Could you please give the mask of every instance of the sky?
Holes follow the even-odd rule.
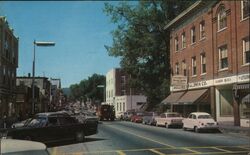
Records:
[[[62,87],[68,87],[72,84],[79,83],[81,80],[86,79],[95,73],[105,75],[110,69],[119,67],[120,59],[109,56],[103,45],[112,45],[112,38],[111,31],[117,27],[110,22],[110,18],[103,11],[104,5],[104,1],[61,1],[55,2],[47,1],[43,2],[35,1],[32,2],[28,1],[5,1],[0,3],[0,16],[4,16],[6,17],[10,27],[14,29],[14,33],[19,39],[19,60],[17,72],[17,76],[26,76],[30,73],[32,73],[32,66],[34,45],[33,44],[34,40],[39,41],[52,41],[57,44],[53,47],[36,47],[36,68],[35,66],[36,76],[45,76],[51,78],[60,78],[62,83]],[[118,2],[110,2],[114,4]]]

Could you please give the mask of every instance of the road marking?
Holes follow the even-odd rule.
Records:
[[[196,151],[189,148],[183,148],[183,149],[191,152],[195,154],[202,154],[202,152]]]
[[[159,155],[165,155],[165,154],[154,149],[150,149],[148,150]]]
[[[222,151],[229,153],[233,152],[228,150],[227,150],[215,147],[211,147],[211,148]]]
[[[109,126],[107,127],[113,128],[117,130],[119,130],[126,133],[131,134],[144,139],[157,143],[162,145],[167,146],[171,148],[176,148],[174,146],[164,143],[154,140],[150,138],[148,138],[144,136],[139,135],[128,131],[122,130],[124,129],[120,129],[116,127],[111,126],[113,127]]]
[[[117,151],[116,152],[120,155],[126,155],[123,151],[119,150]]]

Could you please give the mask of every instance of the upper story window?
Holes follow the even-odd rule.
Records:
[[[180,50],[178,48],[178,37],[176,37],[175,40],[175,51],[176,51]]]
[[[183,32],[181,37],[182,39],[182,48],[185,48],[186,46],[186,39],[185,32]]]
[[[184,59],[182,62],[182,68],[184,77],[185,76],[187,76],[186,63]]]
[[[202,53],[201,56],[201,72],[202,74],[206,73],[206,57],[205,53]]]
[[[195,27],[192,27],[191,30],[191,44],[195,43],[196,41],[195,31]]]
[[[248,37],[244,39],[243,40],[243,64],[249,64],[250,62],[250,54],[249,41],[249,37]]]
[[[197,74],[197,70],[196,57],[192,57],[192,74],[193,76]]]
[[[221,46],[219,49],[219,69],[223,69],[228,68],[228,56],[227,45],[223,45],[225,46]]]
[[[222,6],[219,11],[218,14],[218,30],[220,30],[226,27],[227,27],[227,17],[225,8]]]
[[[249,0],[242,0],[241,3],[241,15],[242,19],[244,19],[248,17],[249,17],[250,12],[248,11],[250,11],[249,7],[250,9],[250,4]]]
[[[176,74],[179,75],[179,63],[178,62],[174,65],[176,66],[175,69]]]
[[[200,24],[200,39],[203,39],[205,36],[205,21],[202,21]]]

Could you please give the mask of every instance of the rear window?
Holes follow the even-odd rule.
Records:
[[[180,117],[180,114],[176,113],[172,113],[174,114],[167,114],[167,117]]]
[[[200,115],[199,114],[198,119],[208,119],[212,118],[211,115]]]

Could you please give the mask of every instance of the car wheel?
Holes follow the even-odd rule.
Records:
[[[76,141],[79,142],[83,142],[85,140],[85,136],[83,131],[78,131],[80,132],[76,132]]]
[[[199,131],[198,127],[195,126],[194,129],[195,132],[198,133],[199,133]]]

